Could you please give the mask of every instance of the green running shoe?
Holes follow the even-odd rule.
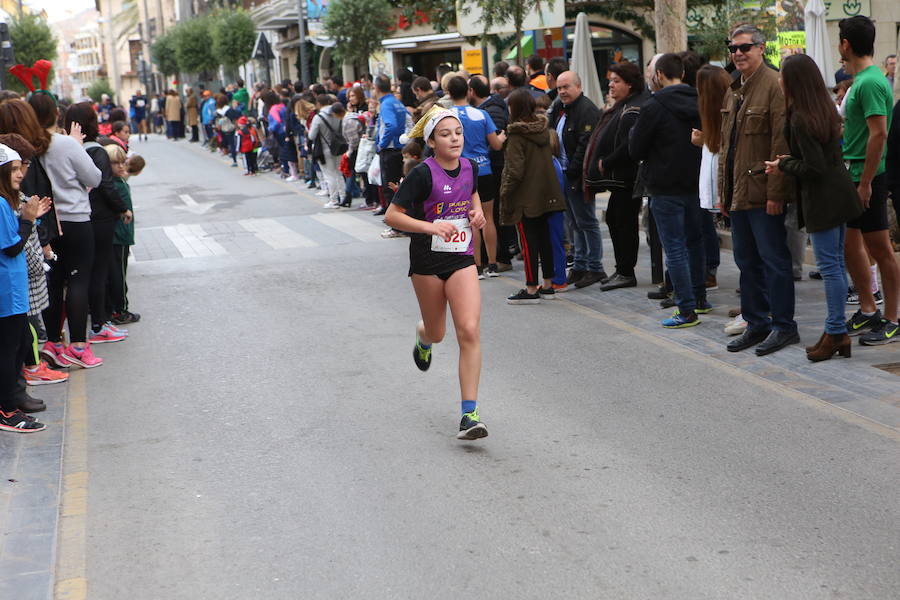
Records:
[[[459,431],[457,435],[457,439],[464,440],[473,440],[483,438],[488,436],[488,432],[486,426],[480,421],[476,410],[463,414],[460,424]]]

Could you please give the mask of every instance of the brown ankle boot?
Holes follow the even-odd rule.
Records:
[[[851,358],[851,339],[846,333],[834,335],[827,333],[816,349],[807,353],[807,357],[810,361],[817,362],[831,359],[835,354],[839,354],[844,357]]]
[[[828,335],[827,332],[823,332],[823,333],[815,345],[806,347],[806,352],[808,353],[815,352],[822,344]]]

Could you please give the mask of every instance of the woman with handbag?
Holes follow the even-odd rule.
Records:
[[[610,66],[609,94],[615,103],[601,118],[586,155],[584,169],[584,186],[589,193],[605,191],[610,192],[605,218],[613,245],[616,262],[616,272],[600,286],[602,291],[636,286],[635,268],[637,261],[639,242],[638,222],[642,204],[640,196],[634,197],[635,180],[637,176],[638,163],[630,157],[628,149],[629,134],[638,118],[641,106],[648,97],[644,87],[644,79],[639,67],[632,63],[623,62]]]
[[[827,314],[824,332],[816,345],[806,348],[809,361],[828,360],[838,353],[847,358],[851,357],[851,342],[845,317],[847,283],[844,259],[844,241],[847,222],[859,216],[863,210],[857,191],[843,163],[840,141],[842,124],[817,65],[807,55],[793,55],[783,61],[780,82],[785,96],[786,110],[785,134],[791,155],[777,157],[765,163],[767,174],[780,170],[795,177],[799,185],[799,218],[801,226],[805,225],[812,241],[818,269],[822,276],[826,294]]]

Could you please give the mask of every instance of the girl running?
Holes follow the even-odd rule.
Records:
[[[413,359],[418,368],[424,372],[430,367],[432,345],[443,340],[446,328],[446,309],[449,304],[459,346],[459,375],[462,417],[457,438],[469,441],[489,435],[485,425],[479,421],[476,402],[481,368],[480,323],[480,292],[473,254],[472,229],[480,229],[486,224],[477,189],[478,167],[471,159],[460,160],[463,147],[463,126],[454,112],[442,111],[429,118],[424,129],[424,136],[434,155],[415,167],[402,182],[385,215],[385,223],[391,227],[411,233],[409,274],[419,303],[422,318],[417,325]]]

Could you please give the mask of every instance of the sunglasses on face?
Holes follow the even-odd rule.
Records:
[[[745,54],[758,44],[751,43],[746,43],[742,44],[737,44],[739,45],[729,44],[727,47],[728,51],[733,54],[740,50],[740,52]]]

